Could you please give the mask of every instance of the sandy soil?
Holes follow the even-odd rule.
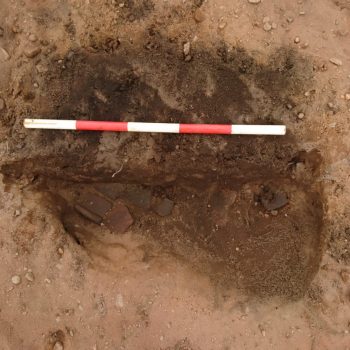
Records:
[[[350,73],[350,2],[346,0],[299,1],[197,0],[60,0],[0,0],[0,261],[0,349],[147,349],[188,350],[225,349],[350,349],[350,212],[349,151]],[[23,128],[24,117],[137,121],[286,124],[288,133],[285,137],[252,137],[134,134],[28,130]]]

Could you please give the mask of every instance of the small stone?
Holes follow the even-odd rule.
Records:
[[[37,46],[32,45],[28,45],[24,50],[24,53],[27,58],[33,58],[37,56],[41,51],[41,48]]]
[[[17,275],[13,275],[15,276],[12,276],[11,280],[13,284],[18,285],[21,283],[21,277]]]
[[[337,66],[342,66],[342,64],[343,64],[341,60],[337,58],[330,58],[329,61],[333,64]]]
[[[38,39],[36,35],[34,34],[30,34],[28,38],[31,42],[36,42]]]
[[[299,113],[298,114],[298,119],[300,120],[304,119],[305,115],[305,114],[301,112]]]
[[[266,192],[268,193],[264,193],[262,199],[261,197],[262,204],[266,210],[271,211],[279,209],[287,205],[289,202],[288,198],[286,194],[282,192]]]
[[[288,23],[292,23],[294,20],[294,18],[292,17],[287,17],[287,21]]]
[[[223,21],[220,21],[218,26],[220,30],[221,29],[222,30],[223,29],[227,26],[227,22]]]
[[[33,282],[34,280],[34,275],[32,271],[28,271],[25,275],[25,277],[28,281]]]
[[[190,42],[186,42],[183,46],[183,52],[185,56],[188,56],[190,54],[191,46]]]
[[[335,105],[331,102],[330,102],[327,104],[330,109],[334,109]]]
[[[17,209],[16,208],[14,215],[16,217],[20,216],[21,214],[21,210]]]
[[[64,348],[63,344],[59,341],[55,342],[55,343],[53,347],[53,350],[64,350]]]
[[[276,210],[272,210],[271,213],[271,215],[276,216],[278,215],[278,211]]]
[[[37,64],[36,67],[37,72],[41,74],[44,73],[48,72],[48,68],[41,64]]]
[[[62,247],[59,247],[57,250],[57,251],[59,255],[63,255],[64,253],[64,251]]]
[[[122,294],[117,294],[115,303],[116,307],[121,308],[125,307],[124,306],[124,303]]]
[[[274,22],[272,22],[271,27],[272,25],[272,29],[277,29],[277,24]]]
[[[162,216],[166,216],[170,215],[174,206],[174,202],[167,198],[165,198],[159,202],[155,207],[154,210],[158,215]]]
[[[287,109],[291,110],[293,107],[291,104],[288,104],[286,105]]]
[[[1,97],[0,99],[0,111],[4,110],[5,108],[5,102]]]
[[[266,24],[264,23],[269,23],[270,21],[270,17],[266,16],[263,18],[263,23]]]
[[[32,85],[36,88],[39,88],[39,84],[36,82]]]
[[[300,11],[299,14],[300,15],[302,16],[306,14],[306,12],[304,11]]]
[[[350,273],[348,271],[344,270],[343,269],[340,273],[340,276],[343,282],[346,283],[350,280]]]
[[[350,101],[350,93],[346,93],[345,95],[345,99],[348,101]]]
[[[4,62],[10,59],[10,55],[9,54],[4,48],[0,47],[0,62]]]
[[[200,9],[197,9],[194,13],[194,18],[197,23],[200,23],[204,21],[205,20],[205,16],[204,12]]]
[[[270,23],[265,23],[263,27],[263,28],[265,31],[269,31],[273,28],[272,27]]]
[[[247,1],[251,4],[258,4],[262,1],[260,0],[249,0]]]
[[[190,55],[185,56],[185,60],[184,58],[185,62],[190,62],[192,60],[192,56]]]
[[[124,233],[133,223],[133,219],[128,209],[121,201],[117,201],[114,205],[112,209],[107,213],[105,218],[103,222],[112,232],[119,233]]]
[[[297,37],[294,39],[294,43],[298,44],[299,42],[300,44],[300,39],[301,38]]]

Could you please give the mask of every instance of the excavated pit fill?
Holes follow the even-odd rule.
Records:
[[[28,130],[21,128],[22,119],[8,116],[4,123],[13,130],[21,150],[3,163],[1,170],[9,183],[27,181],[29,190],[43,192],[43,204],[59,218],[67,233],[93,256],[97,244],[101,252],[114,249],[110,239],[117,233],[110,233],[77,213],[73,207],[85,193],[97,194],[110,201],[121,200],[127,205],[135,221],[126,234],[140,235],[158,243],[166,254],[171,254],[190,264],[200,272],[208,274],[214,282],[226,288],[235,287],[253,295],[299,297],[305,292],[318,269],[322,252],[322,232],[323,206],[322,189],[316,178],[323,161],[317,150],[303,151],[290,133],[284,137],[256,137],[138,134]],[[287,48],[278,50],[265,62],[239,48],[229,50],[221,44],[214,53],[201,49],[187,62],[178,54],[177,43],[152,35],[146,45],[137,49],[121,48],[105,53],[78,50],[69,52],[61,64],[40,79],[41,94],[37,95],[29,87],[23,98],[32,102],[26,116],[45,118],[175,122],[229,123],[282,123],[295,117],[285,106],[301,99],[313,74],[311,62]],[[165,199],[174,206],[165,216],[157,214],[156,206]],[[152,259],[152,253],[144,248],[144,260]],[[143,196],[148,197],[149,205],[141,205]]]

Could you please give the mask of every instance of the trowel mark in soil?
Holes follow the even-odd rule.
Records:
[[[27,176],[37,179],[33,189],[41,190],[44,184],[53,193],[62,197],[67,208],[73,208],[77,189],[82,193],[98,190],[92,183],[119,183],[128,192],[126,187],[132,184],[137,187],[136,198],[144,190],[150,191],[154,206],[140,207],[132,203],[127,204],[135,224],[125,229],[157,241],[167,251],[181,257],[225,287],[234,286],[262,296],[271,295],[302,296],[318,268],[322,245],[322,190],[315,181],[320,162],[315,168],[307,165],[292,137],[207,137],[192,135],[142,135],[28,131],[25,140],[27,146],[15,161],[5,163],[1,170],[9,178]],[[134,48],[122,48],[112,55],[94,54],[78,51],[64,60],[65,70],[55,69],[49,72],[41,85],[46,91],[46,96],[34,100],[32,106],[38,116],[64,118],[68,117],[134,121],[226,122],[242,122],[277,123],[291,97],[295,102],[301,99],[312,76],[312,64],[289,49],[281,49],[264,64],[258,62],[244,50],[236,49],[231,52],[222,47],[212,53],[198,48],[191,62],[185,62],[177,49],[177,44],[154,36],[157,46],[150,50],[141,46]],[[93,255],[95,234],[89,234],[94,226],[77,214],[67,216],[62,212],[62,221],[68,232],[75,236]],[[172,205],[170,210],[154,210],[162,201]],[[304,163],[303,174],[295,174],[297,163]],[[87,227],[75,233],[75,220]],[[129,200],[118,193],[114,200]]]

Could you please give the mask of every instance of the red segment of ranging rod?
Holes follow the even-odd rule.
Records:
[[[232,132],[232,127],[231,125],[209,124],[180,124],[180,129],[179,133],[183,133],[204,134],[231,134]]]
[[[285,135],[286,131],[286,126],[282,125],[234,125],[202,124],[188,124],[168,123],[136,122],[122,122],[100,121],[72,120],[38,119],[24,119],[24,128],[46,129],[69,130],[113,131],[122,132],[140,132],[163,133],[176,133],[211,134],[224,134],[247,135]]]
[[[76,130],[80,130],[101,131],[112,131],[127,132],[128,130],[128,122],[111,122],[105,121],[103,122],[99,121],[95,121],[77,120],[76,123]]]

